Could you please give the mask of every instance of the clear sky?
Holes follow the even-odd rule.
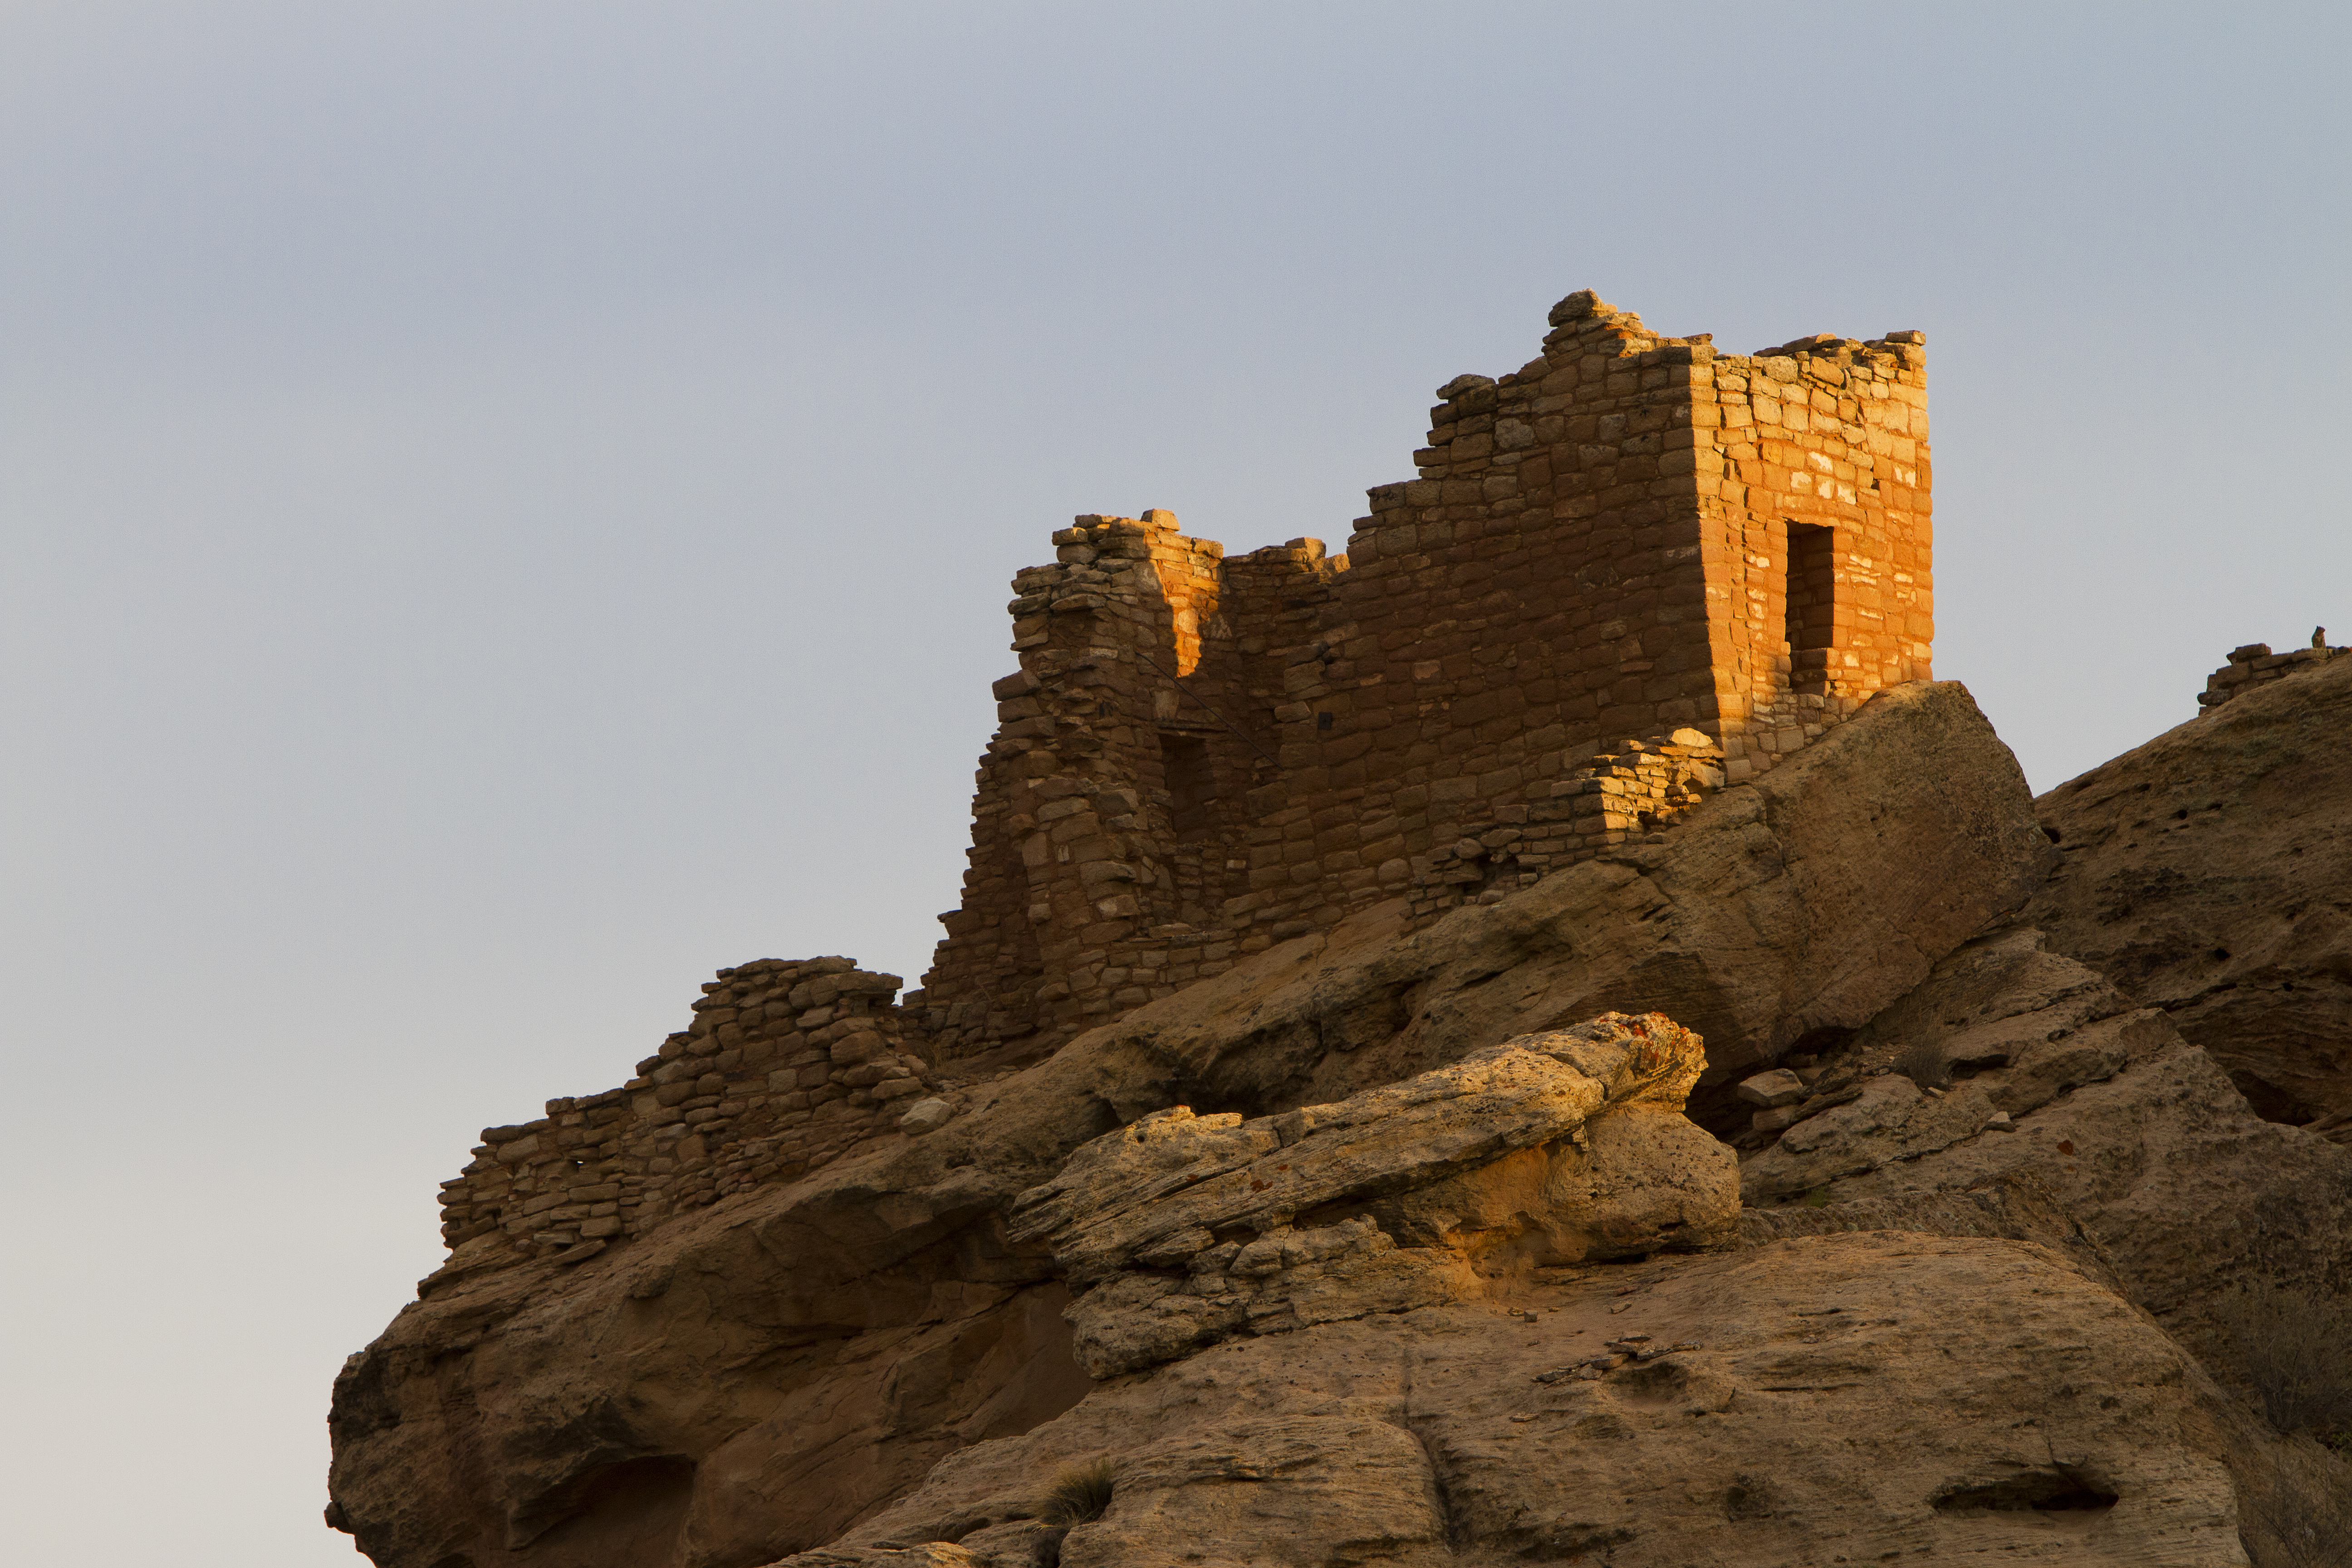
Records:
[[[958,888],[971,770],[1009,654],[1004,585],[1075,513],[1164,508],[1235,550],[1311,533],[1340,549],[1368,486],[1408,477],[1434,386],[1529,358],[1554,300],[1587,285],[1659,328],[1745,351],[1810,332],[1927,331],[1937,463],[1938,673],[1968,682],[2042,790],[2190,716],[2204,676],[2241,642],[2352,641],[2352,530],[2330,464],[2345,457],[2351,11],[2340,5],[975,5],[454,0],[0,1],[0,910],[9,1236],[0,1301],[0,1559],[54,1567],[301,1568],[352,1560],[320,1523],[328,1384],[438,1261],[433,1196],[481,1127],[622,1081],[719,964],[839,952],[916,980]]]

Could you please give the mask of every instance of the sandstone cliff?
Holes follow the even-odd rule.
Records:
[[[2259,1117],[2166,1011],[2069,954],[2043,879],[2059,858],[2011,759],[1958,686],[1898,687],[1754,784],[1724,790],[1667,831],[1406,935],[1381,907],[1141,1008],[1015,1073],[943,1069],[921,1136],[881,1131],[809,1174],[751,1185],[571,1265],[542,1258],[438,1277],[337,1380],[332,1519],[383,1568],[710,1568],[865,1563],[1825,1563],[1895,1557],[2242,1564],[2242,1500],[2273,1497],[2321,1458],[2263,1428],[2229,1379],[2221,1307],[2238,1283],[2341,1285],[2352,1152]],[[1040,1517],[1057,1469],[1108,1460],[1109,1510],[1064,1529]]]

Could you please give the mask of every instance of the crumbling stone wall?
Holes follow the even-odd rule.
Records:
[[[1015,578],[1014,643],[1023,668],[996,688],[1003,723],[981,769],[971,868],[923,990],[908,996],[945,1059],[1017,1041],[1040,1048],[1258,950],[1384,899],[1405,898],[1412,919],[1507,889],[1665,822],[1706,788],[1755,776],[1892,684],[1931,678],[1932,602],[1924,350],[1916,331],[1865,342],[1820,335],[1747,356],[1717,355],[1709,337],[1665,338],[1584,291],[1556,306],[1541,355],[1507,376],[1459,376],[1441,389],[1415,479],[1376,487],[1342,556],[1309,538],[1231,560],[1155,510],[1138,520],[1087,516],[1055,538],[1061,560]],[[1634,778],[1654,798],[1626,813],[1601,804]]]
[[[2231,650],[2223,667],[2213,672],[2198,700],[2200,713],[2209,711],[2243,692],[2352,651],[2325,644],[2325,628],[2315,628],[2311,647],[2274,655],[2268,644],[2245,645]]]
[[[946,1053],[965,1054],[1046,1028],[1066,1034],[1230,966],[1242,948],[1224,922],[1227,907],[1247,889],[1247,862],[1239,855],[1259,793],[1281,773],[1273,748],[1291,644],[1311,637],[1336,566],[1311,540],[1225,559],[1219,544],[1181,536],[1171,513],[1153,510],[1139,519],[1087,516],[1054,536],[1059,561],[1016,576],[1012,611],[1022,669],[994,685],[1002,724],[978,771],[974,835],[961,909],[940,917],[948,931],[924,991],[908,999],[952,997],[925,1017]]]
[[[1465,901],[1494,902],[1549,874],[1616,846],[1658,836],[1673,820],[1724,784],[1720,749],[1696,730],[1680,729],[1661,744],[1629,738],[1550,786],[1549,797],[1497,808],[1495,827],[1414,858],[1409,909],[1415,921],[1424,921]]]
[[[670,1036],[622,1088],[589,1096],[549,1100],[543,1120],[487,1129],[460,1176],[442,1184],[443,1234],[456,1268],[549,1256],[573,1263],[652,1227],[665,1217],[772,1178],[794,1177],[894,1127],[908,1102],[932,1081],[893,1002],[899,977],[861,970],[844,957],[795,962],[766,959],[719,971],[696,1003],[691,1026]]]

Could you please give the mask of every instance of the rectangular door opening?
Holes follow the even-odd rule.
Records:
[[[1215,794],[1214,777],[1205,741],[1198,737],[1162,731],[1160,741],[1164,788],[1169,792],[1171,823],[1177,843],[1196,842],[1210,837],[1213,826],[1212,804]]]
[[[1785,635],[1790,652],[1791,689],[1798,692],[1826,693],[1835,641],[1834,569],[1834,531],[1829,527],[1791,523],[1788,525],[1787,571],[1785,602]]]

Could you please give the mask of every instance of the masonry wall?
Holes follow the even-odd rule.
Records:
[[[432,1281],[534,1258],[574,1263],[726,1194],[814,1170],[872,1139],[919,1134],[947,1109],[920,1100],[944,1072],[969,1082],[1295,935],[1388,900],[1413,924],[1467,900],[1491,900],[1612,847],[1660,835],[1710,791],[1768,769],[1889,684],[1929,678],[1933,595],[1923,348],[1916,331],[1864,342],[1819,335],[1749,356],[1717,355],[1708,337],[1663,338],[1584,291],[1555,307],[1541,354],[1506,376],[1461,375],[1442,388],[1414,479],[1376,488],[1341,556],[1307,537],[1236,556],[1180,531],[1172,514],[1087,515],[1054,536],[1056,561],[1017,575],[1010,605],[1019,669],[995,685],[1000,723],[977,772],[970,864],[924,988],[893,1005],[899,981],[838,958],[760,961],[720,971],[679,1031],[617,1089],[549,1101],[542,1120],[489,1130],[442,1198],[451,1262]],[[2343,649],[2274,657],[2259,646],[2234,653],[2203,703]]]
[[[1001,725],[976,775],[975,826],[961,910],[941,917],[948,932],[914,1008],[929,999],[929,1029],[949,1055],[967,1055],[1044,1031],[1066,1033],[1230,966],[1237,952],[1224,910],[1247,882],[1237,847],[1246,840],[1251,797],[1278,773],[1270,713],[1281,690],[1281,644],[1310,635],[1333,567],[1305,540],[1229,562],[1217,544],[1181,535],[1171,514],[1155,510],[1139,519],[1087,516],[1055,537],[1059,561],[1016,576],[1012,606],[1021,669],[995,684]]]
[[[845,957],[793,962],[768,959],[720,970],[697,1003],[691,1026],[669,1037],[623,1087],[597,1094],[550,1100],[541,1121],[487,1129],[460,1176],[442,1184],[443,1234],[455,1268],[551,1257],[572,1263],[649,1229],[667,1217],[770,1179],[788,1179],[824,1164],[868,1138],[893,1131],[908,1104],[931,1082],[930,1070],[909,1047],[905,1020],[893,1004],[899,977],[860,970]]]
[[[1173,517],[1086,518],[1055,539],[1062,561],[1015,579],[1016,677],[998,684],[1004,724],[981,769],[971,871],[924,990],[908,997],[945,1056],[1054,1042],[1257,950],[1391,898],[1422,921],[1465,900],[1496,897],[1628,835],[1654,831],[1707,788],[1766,769],[1890,683],[1928,678],[1932,617],[1923,349],[1916,332],[1864,342],[1820,336],[1750,356],[1717,356],[1708,337],[1664,338],[1586,292],[1556,306],[1542,355],[1503,377],[1461,376],[1442,388],[1415,479],[1375,488],[1341,557],[1310,539],[1235,558],[1175,531]]]
[[[1695,369],[1693,473],[1704,528],[1718,728],[1734,783],[1806,742],[1885,686],[1932,679],[1932,534],[1923,334],[1909,331],[1865,343],[1820,335],[1749,356],[1722,356]],[[1787,633],[1790,581],[1803,563],[1792,558],[1791,530],[1818,529],[1826,584],[1815,584],[1809,612],[1822,647],[1793,649]]]

